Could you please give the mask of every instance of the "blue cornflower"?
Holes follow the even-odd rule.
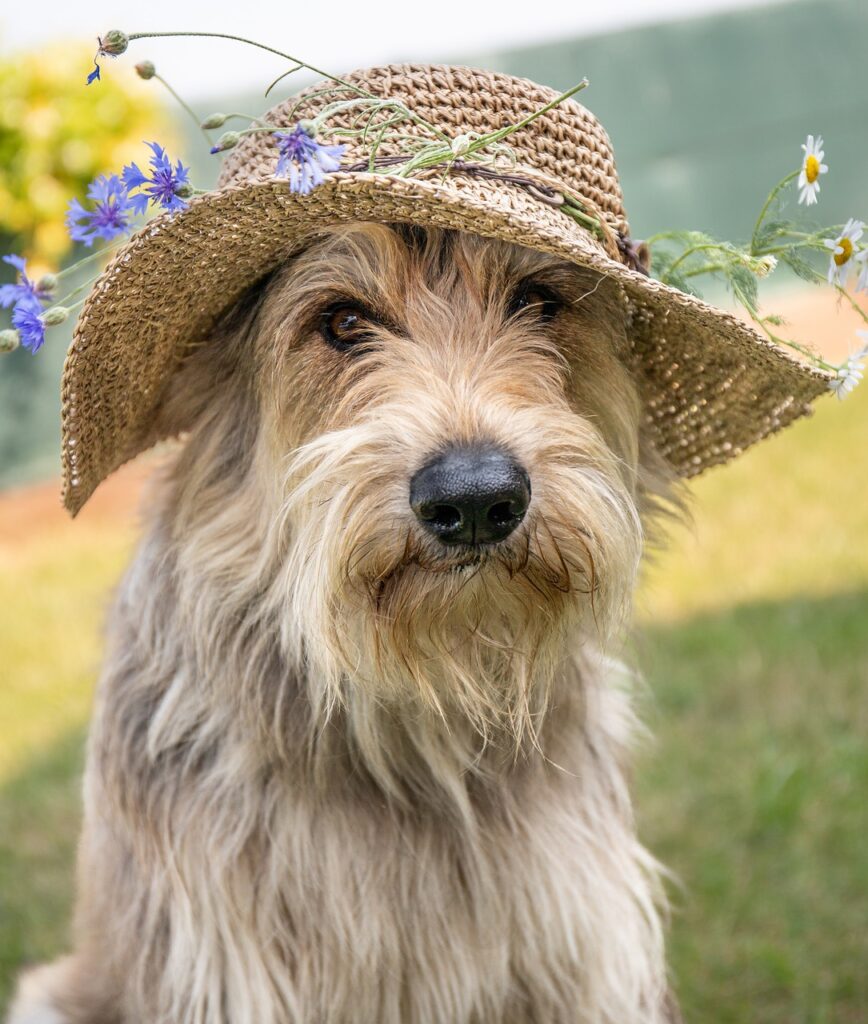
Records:
[[[20,300],[16,305],[12,315],[12,324],[18,330],[22,346],[28,349],[35,354],[43,345],[45,338],[45,325],[41,315],[42,310],[39,301],[32,296]]]
[[[0,286],[0,307],[6,308],[28,298],[35,298],[38,302],[47,301],[51,298],[51,291],[45,288],[41,288],[27,276],[25,260],[21,257],[14,255],[2,256],[3,261],[12,266],[19,272],[19,279],[17,283]]]
[[[87,77],[87,85],[91,85],[93,81],[100,81],[100,66],[94,60],[94,70],[89,73]]]
[[[143,214],[149,203],[171,210],[183,209],[187,204],[186,199],[177,193],[184,187],[188,187],[189,168],[183,166],[179,158],[174,168],[164,150],[157,142],[147,143],[154,154],[150,161],[152,172],[149,177],[134,163],[124,167],[122,174],[124,184],[128,192],[138,188],[140,192],[129,198],[136,213]]]
[[[274,137],[278,142],[279,156],[276,172],[277,177],[289,177],[290,191],[305,195],[325,180],[325,173],[339,170],[341,157],[346,148],[344,144],[328,146],[319,143],[298,123],[292,132],[274,132]]]
[[[71,238],[90,247],[96,238],[110,240],[127,232],[130,228],[129,221],[133,205],[120,179],[115,175],[108,176],[100,175],[89,185],[87,193],[89,199],[93,201],[95,208],[87,211],[77,199],[73,199],[70,203],[66,218],[66,224]]]

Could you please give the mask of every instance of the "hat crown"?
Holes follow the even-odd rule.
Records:
[[[345,76],[344,80],[375,96],[394,99],[453,139],[468,132],[486,134],[516,123],[554,99],[559,93],[525,79],[500,73],[455,66],[398,64],[360,70]],[[506,172],[529,170],[554,179],[591,202],[616,232],[629,233],[620,185],[609,137],[593,114],[574,100],[566,100],[508,138],[505,144],[515,153],[516,167]],[[246,135],[225,160],[218,187],[223,188],[273,176],[278,159],[277,146],[268,133]],[[323,83],[318,83],[272,108],[265,117],[268,122],[282,128],[293,127],[298,121],[311,119],[336,98],[333,90],[323,95]],[[346,168],[369,159],[370,147],[359,140],[334,137],[329,129],[359,126],[365,122],[358,107],[331,116],[320,134],[322,142],[347,142],[342,165]],[[399,155],[401,142],[386,137],[378,149],[378,156]],[[411,121],[400,124],[400,132],[420,136],[426,130]]]

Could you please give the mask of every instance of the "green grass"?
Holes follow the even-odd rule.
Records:
[[[823,402],[817,416],[696,482],[696,529],[674,531],[673,548],[648,571],[639,603],[642,628],[634,645],[653,694],[647,712],[656,740],[641,756],[637,776],[640,823],[645,840],[678,876],[670,946],[673,972],[689,1023],[703,1024],[856,1024],[868,1017],[868,630],[868,385],[846,403]],[[14,550],[0,548],[0,664],[4,669],[0,695],[0,996],[0,1014],[18,966],[61,951],[67,936],[83,735],[100,645],[99,631],[104,599],[129,553],[130,530],[119,528],[43,537]]]

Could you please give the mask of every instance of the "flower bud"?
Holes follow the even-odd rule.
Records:
[[[41,315],[42,322],[47,327],[55,326],[64,322],[69,317],[69,309],[61,306],[56,306],[48,309]]]
[[[451,150],[454,157],[465,155],[469,151],[472,140],[470,134],[463,134],[454,138],[451,143]]]
[[[148,80],[154,77],[156,73],[155,65],[150,60],[146,60],[135,64],[135,69],[140,78],[144,80]]]
[[[184,182],[175,186],[174,190],[174,194],[180,198],[187,199],[193,196],[195,191],[193,186],[188,182]]]
[[[216,112],[209,115],[202,121],[201,126],[204,129],[215,129],[220,127],[224,124],[228,117],[228,115],[220,112]]]
[[[235,147],[241,139],[240,133],[233,131],[223,133],[220,137],[215,145],[209,150],[212,154],[224,151]]]
[[[754,268],[754,272],[758,277],[762,278],[766,277],[773,272],[777,265],[777,259],[774,255],[768,254],[757,259]]]
[[[0,330],[0,353],[8,353],[17,349],[20,345],[20,340],[19,331],[12,329]]]
[[[100,53],[110,56],[116,57],[124,53],[128,47],[129,39],[126,34],[118,30],[111,30],[103,36],[99,38],[99,49]]]
[[[317,126],[315,121],[311,120],[303,120],[298,123],[298,127],[306,134],[312,138],[315,138],[317,131]]]
[[[37,291],[43,295],[49,294],[55,291],[58,281],[57,276],[51,273],[47,273],[39,278],[36,285]]]

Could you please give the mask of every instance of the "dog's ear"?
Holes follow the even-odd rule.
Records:
[[[218,406],[236,405],[252,395],[252,378],[254,363],[253,343],[259,317],[275,272],[271,272],[247,289],[235,303],[222,313],[207,337],[189,346],[176,371],[170,378],[159,401],[152,421],[155,439],[182,435],[188,432]]]

